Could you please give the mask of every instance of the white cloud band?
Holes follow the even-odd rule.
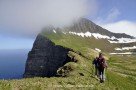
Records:
[[[125,20],[117,22],[114,23],[102,24],[101,25],[102,27],[113,32],[120,33],[124,33],[128,34],[132,36],[135,36],[136,38],[136,22],[132,22]]]

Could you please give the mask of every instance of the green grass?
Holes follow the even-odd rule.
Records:
[[[107,52],[111,51],[114,46],[108,46],[112,48],[106,49],[107,46],[104,46],[108,44],[109,43],[102,43],[102,46],[97,44],[102,42],[95,42],[95,39],[83,38],[77,36],[71,35],[66,35],[66,36],[60,33],[58,34],[49,33],[51,34],[43,34],[47,37],[53,41],[56,45],[61,45],[70,48],[74,49],[75,51],[79,51],[84,55],[82,56],[75,52],[69,52],[70,57],[71,56],[74,56],[77,61],[78,62],[70,62],[65,64],[64,66],[70,66],[73,70],[69,72],[67,76],[63,77],[39,78],[41,77],[30,78],[17,80],[0,80],[0,90],[43,90],[47,89],[52,90],[79,90],[105,90],[136,90],[136,56],[117,56],[111,55],[113,56],[108,55]],[[96,48],[94,47],[98,47],[103,50],[104,53],[107,59],[109,66],[107,70],[106,71],[106,82],[104,83],[100,83],[98,77],[97,79],[94,75],[94,69],[92,65],[92,62],[93,58],[97,56],[98,54],[99,53],[92,49]]]
[[[54,34],[56,33],[45,33],[44,35],[50,39],[54,42],[55,42],[56,45],[60,45],[71,48],[75,50],[77,50],[84,53],[85,52],[87,52],[88,48],[94,48],[92,49],[98,48],[102,50],[104,52],[112,52],[117,45],[113,45],[111,44],[107,41],[103,39],[102,40],[98,39],[96,41],[96,39],[92,37],[92,38],[85,37],[83,38],[79,36],[67,34],[60,33]]]
[[[93,68],[91,64],[92,60],[87,59],[73,52],[70,53],[75,56],[78,61],[77,63],[73,62],[67,63],[67,65],[75,64],[74,65],[74,70],[70,72],[70,75],[66,77],[61,77],[43,78],[38,78],[38,77],[26,79],[14,80],[1,80],[0,83],[0,90],[15,90],[13,89],[22,90],[37,90],[54,89],[63,89],[68,90],[73,89],[71,90],[83,89],[90,90],[90,88],[96,90],[131,90],[135,90],[136,88],[136,79],[133,78],[136,78],[132,75],[124,76],[119,72],[117,72],[111,69],[116,69],[112,63],[118,63],[118,61],[115,61],[117,62],[111,60],[111,63],[109,59],[108,63],[109,61],[109,67],[106,71],[106,75],[107,79],[106,82],[101,84],[97,78],[95,78],[93,72],[94,72]],[[82,76],[78,73],[82,73],[85,75],[83,76]],[[114,58],[116,57],[112,57],[110,58]],[[119,56],[117,59],[119,58],[120,60]],[[120,68],[119,66],[118,68]],[[130,72],[129,70],[128,72]]]

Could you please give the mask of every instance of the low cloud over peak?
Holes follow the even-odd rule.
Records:
[[[24,33],[24,32],[28,34],[38,33],[44,26],[52,25],[58,27],[68,25],[70,25],[72,21],[81,17],[88,15],[88,13],[93,12],[94,9],[89,9],[94,6],[95,6],[95,0],[89,0],[90,4],[91,2],[91,7],[87,4],[88,0],[1,0],[0,3],[0,28],[4,28],[5,31],[18,32]],[[6,26],[6,30],[5,28]],[[11,31],[12,30],[14,31]]]

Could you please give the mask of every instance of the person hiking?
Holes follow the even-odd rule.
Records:
[[[92,63],[95,69],[95,75],[98,76],[98,61],[97,63],[98,57],[97,57],[95,58],[94,59]]]
[[[105,68],[107,68],[107,64],[105,60],[105,58],[104,58],[102,53],[99,53],[99,56],[97,60],[98,64],[98,69],[100,81],[101,83],[105,81],[105,77],[104,72]]]

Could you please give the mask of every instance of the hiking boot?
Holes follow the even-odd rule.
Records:
[[[103,83],[104,81],[105,80],[100,80],[100,83]]]

